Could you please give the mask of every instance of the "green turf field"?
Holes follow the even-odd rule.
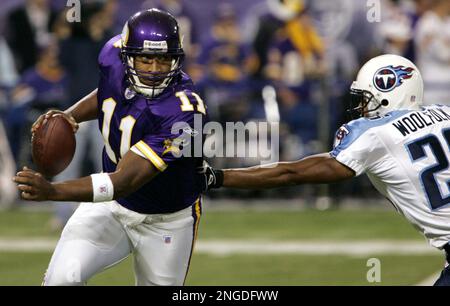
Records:
[[[259,211],[251,210],[229,211],[205,210],[201,219],[199,237],[200,239],[237,238],[244,238],[253,239],[257,238],[276,239],[322,239],[327,240],[364,239],[425,240],[408,222],[395,212],[382,210],[352,211],[333,210],[325,211],[308,210],[304,211]],[[51,216],[48,212],[34,212],[13,211],[9,212],[0,212],[0,237],[28,237],[57,236],[57,233],[52,233],[49,229],[48,223]]]
[[[260,240],[283,241],[334,241],[343,242],[353,240],[363,241],[386,240],[397,242],[409,241],[426,244],[424,238],[396,213],[392,211],[327,211],[323,212],[311,210],[303,211],[284,211],[260,212],[248,210],[240,211],[211,211],[205,210],[200,227],[199,241],[212,241],[225,239],[229,241],[242,240],[256,241]],[[197,253],[193,257],[186,285],[373,285],[366,280],[368,256],[284,254],[240,254],[220,255]],[[442,268],[444,260],[440,253],[432,254],[397,255],[391,254],[370,254],[381,261],[381,282],[375,285],[413,285],[428,277]],[[52,252],[30,252],[22,253],[14,251],[2,252],[0,249],[0,285],[39,285]],[[29,239],[46,237],[57,238],[57,233],[51,233],[47,225],[51,214],[14,211],[0,213],[0,239]],[[132,259],[129,258],[120,264],[96,276],[89,284],[96,285],[132,285],[134,281],[132,270]]]
[[[192,286],[199,285],[411,285],[419,282],[442,267],[442,256],[378,256],[382,263],[382,271],[381,283],[367,283],[366,278],[366,259],[340,256],[310,256],[298,255],[280,256],[244,255],[224,257],[219,257],[203,255],[195,255],[193,259],[186,285]],[[1,285],[39,285],[51,253],[10,253],[0,255],[1,279]],[[133,285],[132,261],[129,257],[127,260],[93,278],[89,285]]]

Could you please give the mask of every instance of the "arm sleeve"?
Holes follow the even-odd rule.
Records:
[[[333,150],[330,153],[337,161],[352,169],[355,173],[358,176],[365,172],[376,158],[377,153],[375,152],[379,146],[379,142],[375,135],[369,131],[364,131],[352,130],[351,127],[345,125],[337,131]]]

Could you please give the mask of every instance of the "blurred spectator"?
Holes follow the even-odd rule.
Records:
[[[243,115],[247,110],[247,103],[249,90],[247,81],[249,73],[252,69],[253,62],[250,51],[250,47],[243,42],[240,33],[236,14],[233,7],[229,4],[223,3],[217,8],[216,17],[209,38],[202,46],[202,50],[197,62],[203,74],[201,80],[197,85],[201,88],[205,89],[204,95],[208,103],[210,116],[216,120],[229,121],[239,121],[243,119]]]
[[[9,47],[4,38],[0,36],[0,87],[11,87],[15,85],[18,79],[18,75],[16,69],[14,65],[14,58]]]
[[[198,57],[200,51],[199,46],[197,31],[194,21],[195,20],[195,16],[192,11],[190,11],[188,6],[181,0],[160,0],[160,4],[157,7],[161,9],[167,11],[173,15],[177,19],[180,29],[183,40],[183,48],[186,54],[186,61],[185,65],[190,65],[188,64]]]
[[[3,114],[9,106],[9,101],[8,90],[16,84],[18,77],[14,64],[12,55],[5,40],[0,35],[0,187],[0,209],[12,207],[17,197],[16,187],[12,183],[11,178],[15,173],[16,167],[10,148],[10,146],[3,122]]]
[[[57,43],[54,41],[40,51],[37,64],[33,67],[25,71],[19,83],[11,93],[12,106],[8,113],[7,122],[11,145],[13,154],[18,164],[23,165],[27,164],[30,160],[29,142],[30,138],[29,127],[31,123],[35,121],[40,114],[50,108],[61,108],[67,99],[67,88],[68,82],[67,77],[58,60],[59,52]]]
[[[97,65],[98,67],[97,58],[100,51],[103,46],[114,34],[110,32],[110,19],[115,19],[104,11],[106,6],[100,3],[94,2],[85,4],[81,7],[82,21],[73,23],[70,35],[67,39],[62,40],[60,44],[61,52],[61,63],[70,76],[69,95],[69,100],[65,102],[70,104],[80,99],[97,87],[98,80]]]
[[[14,54],[16,66],[20,73],[35,65],[38,57],[39,48],[46,46],[51,38],[50,32],[56,17],[55,13],[51,8],[48,0],[27,0],[24,6],[17,9],[9,14],[7,24],[7,40]]]
[[[9,106],[9,101],[8,92],[16,83],[18,79],[18,75],[16,70],[14,64],[13,56],[6,42],[2,36],[0,36],[0,120]]]
[[[378,23],[377,31],[378,35],[376,35],[381,52],[381,53],[394,54],[405,56],[408,50],[412,37],[412,27],[413,23],[412,16],[408,15],[406,9],[401,5],[400,1],[388,0],[384,0],[382,3],[383,8],[381,18],[382,22]]]
[[[107,34],[114,34],[122,30],[122,25],[117,23],[117,13],[119,9],[119,0],[101,0],[103,7],[100,13],[100,20],[102,24],[101,27],[102,31]]]
[[[83,4],[82,9],[82,22],[73,24],[70,36],[61,42],[61,62],[70,77],[69,82],[68,99],[63,110],[82,98],[98,86],[98,54],[103,46],[115,33],[111,33],[111,20],[115,20],[115,16],[117,5],[116,0],[110,0],[104,3],[95,2]],[[101,157],[104,143],[96,121],[82,123],[76,135],[77,145],[75,155],[69,167],[56,177],[55,181],[61,181],[81,177],[85,171],[91,173],[100,172],[102,168]],[[51,227],[55,230],[61,229],[70,217],[78,203],[68,204],[55,203],[56,215],[51,221]],[[89,163],[92,169],[86,169]]]
[[[298,148],[298,152],[310,153],[311,142],[317,139],[318,125],[317,127],[318,111],[317,104],[312,101],[311,93],[317,78],[325,76],[326,68],[324,58],[324,45],[311,21],[310,17],[305,11],[301,11],[293,18],[285,22],[284,26],[277,31],[268,54],[267,64],[263,69],[263,73],[276,87],[282,124],[287,124],[286,128],[300,138],[298,142],[307,148]]]
[[[267,62],[268,51],[273,41],[276,32],[285,25],[286,21],[293,19],[298,13],[304,9],[304,5],[302,0],[266,0],[269,9],[269,13],[261,16],[257,27],[256,34],[253,41],[252,46],[256,54],[258,61],[258,67],[254,74],[258,78],[263,78],[262,71],[263,67],[265,67]]]
[[[281,81],[285,84],[292,87],[301,86],[305,78],[313,78],[324,75],[326,69],[324,59],[324,45],[315,28],[308,13],[302,12],[292,19],[286,22],[283,27],[278,30],[272,42],[272,46],[269,50],[267,58],[267,65],[262,69],[265,76],[272,80]]]
[[[66,16],[67,14],[67,9],[63,10],[58,13],[54,22],[53,29],[53,33],[52,33],[55,38],[60,41],[61,40],[68,39],[66,38],[70,37],[72,31],[72,27],[71,23],[67,22]]]
[[[324,0],[316,0],[308,4],[308,13],[311,17],[324,45],[325,75],[315,82],[311,95],[313,103],[318,105],[318,112],[317,125],[320,131],[318,138],[322,145],[321,150],[329,148],[335,131],[345,121],[346,100],[345,96],[359,68],[359,57],[366,57],[373,45],[373,25],[367,22],[367,7],[365,1],[353,0],[330,1]],[[352,42],[352,31],[356,37]]]
[[[415,34],[418,22],[423,15],[429,10],[434,0],[404,0],[405,2],[404,8],[410,18],[411,22],[411,28],[412,38],[407,49],[404,53],[404,56],[414,62],[416,62],[416,57],[414,35]]]
[[[316,30],[323,42],[324,47],[327,77],[336,82],[340,80],[344,80],[351,83],[356,72],[359,68],[358,61],[358,51],[353,43],[349,41],[349,34],[353,28],[357,28],[360,36],[364,35],[365,41],[370,41],[370,36],[366,36],[368,29],[364,29],[367,23],[366,16],[366,7],[364,3],[364,22],[358,22],[361,14],[358,10],[357,6],[363,2],[356,0],[333,1],[321,0],[317,0],[313,2],[310,2],[307,9]],[[348,86],[345,89],[347,92]]]
[[[9,148],[8,140],[3,125],[1,118],[0,121],[0,187],[0,209],[7,208],[11,207],[14,203],[17,198],[17,190],[15,185],[11,179],[14,175],[16,171],[15,163]]]
[[[421,71],[424,81],[424,102],[427,104],[437,103],[450,105],[450,2],[447,0],[434,0],[430,10],[424,14],[418,23],[415,37],[417,62],[418,66]]]

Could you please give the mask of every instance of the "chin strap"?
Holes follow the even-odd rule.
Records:
[[[160,85],[154,87],[143,84],[139,79],[136,72],[134,64],[134,58],[131,56],[127,56],[127,61],[129,66],[132,67],[134,73],[128,76],[132,78],[131,83],[134,91],[147,97],[151,99],[155,98],[163,92],[167,87],[171,81],[174,77],[173,75],[165,78]],[[175,70],[179,64],[179,59],[172,59],[171,71]]]

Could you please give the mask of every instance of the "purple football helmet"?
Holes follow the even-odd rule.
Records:
[[[164,11],[157,9],[152,9],[135,13],[125,24],[122,34],[122,41],[121,54],[122,60],[126,68],[126,74],[134,90],[150,98],[154,98],[163,92],[166,87],[171,83],[173,79],[180,75],[182,65],[184,58],[184,53],[180,36],[178,23],[172,15]],[[135,57],[143,55],[170,55],[171,61],[171,70],[167,73],[152,72],[137,70],[134,63]],[[143,83],[147,83],[156,85],[148,85]]]

